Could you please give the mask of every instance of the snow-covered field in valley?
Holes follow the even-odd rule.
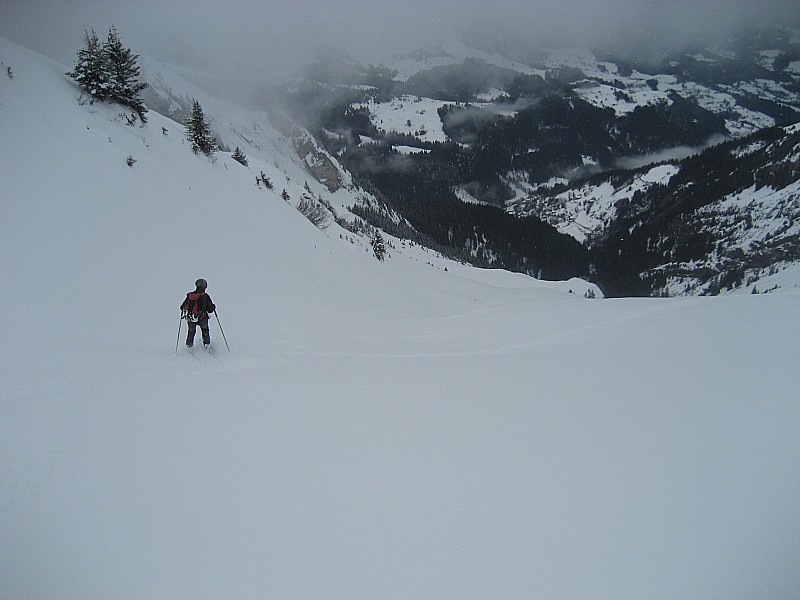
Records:
[[[384,263],[335,224],[321,232],[293,208],[307,181],[315,193],[328,197],[265,118],[260,128],[262,155],[241,143],[251,162],[248,170],[221,151],[214,160],[192,153],[179,125],[151,111],[147,125],[128,126],[115,105],[78,103],[79,91],[56,64],[0,38],[0,61],[13,68],[14,78],[0,72],[0,300],[4,326],[0,346],[0,599],[418,599],[796,599],[800,585],[800,289],[787,285],[770,294],[674,299],[587,300],[585,281],[549,282],[456,264],[395,240]],[[175,351],[180,303],[198,276],[206,279],[231,351],[212,318],[213,354],[182,349]],[[262,170],[270,173],[276,189],[257,188],[253,178]],[[329,199],[338,207],[353,203],[343,189]]]

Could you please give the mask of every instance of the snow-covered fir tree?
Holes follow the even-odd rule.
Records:
[[[379,231],[376,231],[374,235],[371,240],[371,244],[376,257],[379,261],[383,261],[385,257],[386,251],[385,242]]]
[[[203,110],[199,102],[195,99],[193,101],[191,114],[186,125],[186,129],[187,139],[192,143],[192,150],[196,153],[200,151],[207,155],[211,155],[216,152],[217,148],[216,142],[206,121]]]
[[[147,87],[147,83],[139,81],[140,73],[140,68],[137,63],[138,55],[133,54],[131,50],[123,46],[116,29],[113,25],[108,32],[107,42],[104,46],[103,51],[109,74],[109,97],[114,101],[132,108],[144,122],[147,110],[140,96],[141,91]]]
[[[78,82],[83,92],[93,99],[116,102],[134,110],[142,121],[146,122],[147,109],[139,94],[147,87],[147,83],[140,81],[140,69],[137,63],[138,55],[133,54],[131,50],[123,46],[116,29],[113,25],[108,33],[107,41],[102,44],[94,30],[86,31],[84,37],[85,46],[78,51],[76,64],[73,70],[66,74]]]
[[[94,29],[84,32],[84,40],[85,46],[78,51],[76,64],[73,70],[66,74],[77,81],[82,91],[94,99],[103,100],[108,98],[109,75],[103,47]]]

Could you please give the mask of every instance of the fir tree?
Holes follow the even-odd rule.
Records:
[[[383,261],[386,254],[386,249],[384,240],[379,231],[376,231],[374,236],[372,238],[371,243],[374,253],[376,257],[379,261]]]
[[[139,94],[148,84],[139,81],[140,69],[137,63],[138,56],[122,45],[116,30],[113,25],[108,34],[107,41],[102,45],[94,30],[85,31],[84,39],[85,47],[79,50],[75,67],[68,75],[77,81],[82,91],[93,99],[107,100],[121,104],[135,110],[142,122],[146,122],[147,109]]]
[[[92,28],[91,32],[84,31],[84,40],[85,46],[78,51],[76,64],[73,70],[66,74],[77,81],[82,91],[93,99],[104,100],[108,97],[109,75],[103,48],[95,31]]]
[[[196,153],[200,151],[209,156],[216,152],[217,148],[216,142],[206,121],[202,107],[197,100],[193,100],[192,111],[186,126],[187,139],[192,143],[192,150]]]
[[[142,121],[146,122],[146,116],[147,109],[140,97],[140,92],[147,87],[147,83],[139,81],[140,73],[140,68],[137,63],[138,55],[133,54],[131,50],[123,46],[116,29],[113,25],[108,33],[107,41],[103,48],[103,53],[108,72],[109,96],[111,100],[130,107],[138,114]]]

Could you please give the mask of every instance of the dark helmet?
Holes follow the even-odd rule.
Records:
[[[200,289],[205,290],[207,287],[207,283],[205,279],[199,278],[201,279],[196,280],[195,284],[197,289]]]

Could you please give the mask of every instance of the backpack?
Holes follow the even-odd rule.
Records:
[[[205,292],[192,292],[187,294],[187,296],[182,306],[182,316],[188,321],[197,323],[196,322],[205,317],[207,318],[207,313],[205,309],[206,304],[204,296],[206,296]]]

